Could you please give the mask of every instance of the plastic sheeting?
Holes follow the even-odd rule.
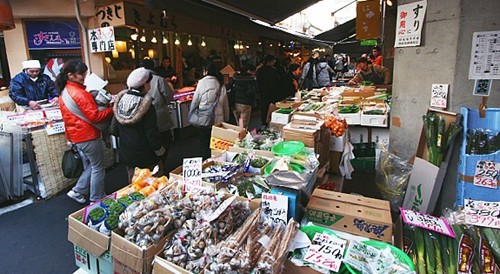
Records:
[[[10,199],[15,196],[21,196],[24,194],[24,190],[22,170],[22,130],[20,126],[16,125],[11,125],[3,124],[0,130],[0,156],[1,162],[0,166],[1,180],[2,187],[0,189],[0,199]]]

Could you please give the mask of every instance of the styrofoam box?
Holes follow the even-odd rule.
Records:
[[[376,115],[362,114],[361,112],[361,120],[360,124],[365,126],[382,127],[386,127],[388,126],[389,116],[387,113],[384,115]]]
[[[358,113],[339,113],[338,116],[345,119],[348,125],[360,125],[361,123],[361,112],[356,112]]]
[[[277,112],[281,109],[279,109],[271,113],[271,122],[279,124],[287,124],[290,122],[293,112],[292,110],[292,112],[288,114],[281,113]]]

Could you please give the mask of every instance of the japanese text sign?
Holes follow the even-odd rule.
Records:
[[[430,107],[442,108],[446,108],[447,106],[447,98],[449,85],[447,84],[432,84],[431,99]]]
[[[78,24],[76,21],[26,21],[25,24],[28,47],[31,50],[61,49],[79,49],[82,47],[80,43],[80,36]]]
[[[356,40],[372,39],[376,39],[380,37],[380,2],[375,0],[371,0],[367,1],[358,1],[356,8]]]
[[[500,202],[495,202],[479,201],[475,200],[465,199],[464,203],[465,223],[469,224],[500,229]]]
[[[62,114],[59,108],[54,108],[50,109],[44,110],[45,115],[48,120],[62,120]]]
[[[403,221],[407,224],[419,227],[445,235],[452,237],[456,237],[448,222],[446,219],[436,217],[411,210],[402,208],[400,208],[401,214]]]
[[[262,215],[273,220],[276,223],[282,223],[286,225],[288,220],[287,221],[288,205],[288,197],[286,196],[274,194],[264,193],[262,195]]]
[[[471,55],[469,70],[469,79],[500,79],[500,30],[495,31],[479,32],[473,32]]]
[[[202,173],[202,157],[197,157],[195,158],[187,158],[183,159],[183,180],[185,184],[185,190],[188,191],[195,189],[202,189],[202,181],[201,177]]]
[[[343,258],[344,251],[346,247],[347,241],[336,237],[325,234],[316,233],[308,249],[304,258],[305,260],[323,268],[336,272],[338,271],[342,262]]]
[[[500,164],[492,161],[483,160],[479,160],[477,163],[473,180],[474,185],[481,187],[485,187],[490,188],[497,189],[498,185],[498,181],[500,168]]]
[[[111,25],[111,27],[107,27],[94,29],[89,29],[88,34],[91,50],[92,53],[101,52],[107,52],[115,50],[115,38],[114,29]]]
[[[421,41],[421,32],[423,27],[426,10],[427,1],[426,0],[422,1],[419,1],[403,5],[398,5],[396,28],[396,32],[395,47],[400,47],[419,46]]]
[[[125,19],[124,2],[119,2],[121,3],[117,3],[110,5],[97,8],[96,16],[99,27],[107,27],[112,26],[116,27],[125,25]]]

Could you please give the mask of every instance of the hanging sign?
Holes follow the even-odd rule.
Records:
[[[500,229],[500,202],[492,202],[472,200],[468,199],[464,199],[464,206],[465,220],[466,224],[469,224]]]
[[[430,107],[434,107],[439,108],[444,108],[444,110],[447,106],[447,98],[449,86],[448,84],[432,84],[431,99]]]
[[[404,223],[422,228],[449,236],[453,238],[456,237],[448,222],[446,219],[436,217],[411,210],[403,208],[400,208],[401,215]]]
[[[262,212],[263,216],[272,219],[276,223],[282,223],[285,225],[287,224],[288,202],[288,197],[286,196],[274,194],[264,193],[262,195]]]
[[[471,55],[469,70],[469,79],[500,79],[500,30],[496,31],[478,32],[473,32]]]
[[[115,38],[114,29],[111,25],[111,27],[107,27],[94,29],[89,29],[88,34],[90,45],[91,51],[92,53],[103,52],[107,52],[115,50]]]
[[[189,191],[197,189],[202,189],[202,157],[197,157],[195,158],[187,158],[183,159],[183,172],[184,190]]]
[[[369,39],[376,39],[380,37],[380,1],[374,0],[367,1],[357,1],[356,10],[356,39],[360,40]]]
[[[481,187],[497,189],[498,185],[498,181],[500,169],[500,164],[492,161],[483,160],[479,160],[477,163],[473,180],[474,185]]]
[[[338,272],[343,259],[344,251],[346,247],[347,241],[336,237],[325,234],[316,233],[305,255],[304,260],[312,263],[323,268],[336,272]]]
[[[81,49],[80,38],[78,23],[75,21],[26,21],[25,24],[28,47],[31,50],[63,49]]]
[[[475,82],[474,86],[473,95],[480,96],[488,96],[490,95],[492,79],[476,79]]]
[[[421,32],[423,27],[426,10],[427,1],[425,0],[423,1],[419,1],[403,5],[398,5],[397,19],[396,26],[396,32],[395,47],[403,47],[420,46],[421,40]]]
[[[125,16],[124,3],[120,2],[110,5],[106,6],[98,7],[95,17],[97,18],[98,26],[101,27],[107,27],[112,26],[116,27],[125,25]]]

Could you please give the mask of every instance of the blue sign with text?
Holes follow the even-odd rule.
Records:
[[[27,21],[25,24],[28,43],[28,48],[32,50],[61,49],[77,49],[81,48],[80,40],[80,36],[78,24],[76,21],[61,21],[57,22],[47,21]]]

